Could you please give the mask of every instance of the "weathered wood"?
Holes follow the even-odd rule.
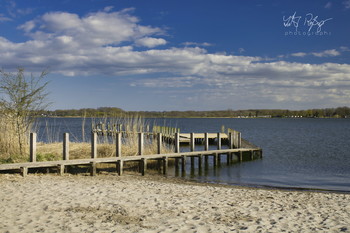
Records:
[[[186,156],[182,155],[181,158],[181,169],[182,173],[185,173],[186,169]]]
[[[167,174],[168,162],[168,158],[169,157],[163,156],[163,174],[166,175]]]
[[[37,134],[35,133],[30,133],[30,162],[36,162],[36,142]]]
[[[202,156],[200,153],[198,156],[198,167],[200,171],[202,168],[202,162],[203,164],[202,160]]]
[[[190,133],[190,147],[191,151],[195,151],[195,138],[194,133]]]
[[[63,136],[63,160],[69,160],[69,133],[64,133]]]
[[[91,138],[91,158],[97,158],[97,133],[92,133]]]
[[[230,132],[229,135],[229,148],[232,149],[234,148],[233,135],[234,134]]]
[[[222,145],[221,140],[221,133],[217,133],[217,150],[221,150]]]
[[[96,168],[97,163],[95,162],[91,162],[90,165],[90,174],[91,176],[95,176],[97,172],[97,166]]]
[[[120,177],[123,173],[123,160],[119,160],[117,163],[117,172]]]
[[[213,166],[216,167],[218,163],[217,161],[218,153],[214,153],[213,156]]]
[[[162,134],[161,133],[157,133],[157,153],[160,154],[161,154],[162,148]]]
[[[239,153],[239,161],[242,162],[243,160],[243,152],[241,150]]]
[[[142,133],[138,133],[138,155],[143,155],[144,147],[144,134]]]
[[[57,166],[57,170],[58,174],[62,176],[63,174],[64,176],[65,165],[63,164],[58,164]]]
[[[28,167],[22,167],[20,168],[21,172],[21,175],[24,177],[26,177],[28,173]]]
[[[121,157],[122,153],[121,151],[122,147],[122,143],[121,138],[122,136],[120,132],[119,132],[117,133],[116,134],[116,157]]]
[[[208,151],[209,149],[209,142],[208,133],[204,133],[204,140],[205,146],[204,147],[205,149],[203,150]]]
[[[175,153],[179,153],[180,151],[180,144],[179,133],[175,133]]]
[[[51,167],[57,167],[61,164],[65,166],[80,165],[90,165],[93,169],[97,163],[119,163],[119,160],[122,167],[124,161],[137,161],[142,162],[141,159],[146,159],[159,160],[163,161],[163,171],[166,174],[168,158],[174,158],[178,160],[184,158],[184,156],[193,158],[198,156],[198,166],[200,170],[202,166],[202,156],[211,156],[214,154],[218,154],[217,157],[221,154],[227,154],[228,158],[228,163],[230,163],[232,153],[240,153],[247,152],[260,153],[261,149],[259,148],[241,148],[239,149],[227,149],[217,150],[201,151],[187,152],[177,153],[161,154],[157,154],[137,156],[118,157],[98,158],[83,159],[69,160],[53,161],[37,162],[33,162],[10,164],[0,164],[0,170],[16,170],[21,169],[22,175],[26,176],[27,170],[24,169],[44,167],[48,168]],[[97,174],[92,168],[91,173],[93,174]],[[122,169],[118,169],[121,175]]]
[[[144,176],[147,169],[147,159],[146,158],[142,158],[141,162],[142,160],[142,168],[141,172],[142,176]]]

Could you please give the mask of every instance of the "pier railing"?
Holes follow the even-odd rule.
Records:
[[[221,133],[215,133],[217,146],[216,150],[209,150],[209,142],[212,134],[207,133],[201,134],[189,133],[190,152],[180,152],[181,135],[178,131],[173,134],[174,149],[174,153],[168,153],[164,154],[162,149],[164,137],[161,133],[152,133],[157,143],[157,154],[144,155],[144,140],[145,134],[149,136],[149,132],[145,133],[142,132],[138,133],[138,156],[123,156],[121,148],[123,146],[122,141],[123,132],[117,132],[114,134],[115,138],[115,157],[99,158],[97,153],[98,141],[98,132],[92,132],[91,139],[91,159],[78,159],[70,160],[69,155],[69,134],[64,132],[63,139],[63,160],[38,162],[36,156],[36,133],[30,133],[30,162],[24,163],[0,164],[0,170],[20,170],[23,176],[26,176],[29,168],[56,167],[59,174],[63,174],[65,170],[65,166],[80,165],[87,165],[91,166],[90,173],[96,175],[96,165],[100,163],[115,163],[117,172],[120,176],[123,172],[123,163],[127,161],[138,161],[140,165],[139,170],[144,176],[147,166],[147,160],[158,160],[162,167],[165,175],[168,164],[168,159],[175,159],[175,164],[176,168],[181,160],[181,167],[183,172],[185,172],[185,165],[187,156],[191,158],[191,166],[195,162],[194,158],[198,158],[198,168],[201,169],[202,165],[202,158],[204,157],[207,164],[209,156],[213,156],[213,165],[216,166],[221,160],[221,155],[227,154],[227,163],[231,162],[234,155],[237,155],[239,161],[243,161],[243,153],[249,153],[251,159],[258,157],[262,158],[262,149],[255,146],[242,148],[240,133],[232,131],[227,134]],[[201,135],[203,135],[204,147],[204,151],[195,151],[195,138]],[[223,149],[221,141],[225,138],[229,141],[229,149]]]

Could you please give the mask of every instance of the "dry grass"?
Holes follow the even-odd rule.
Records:
[[[37,148],[37,161],[51,161],[62,160],[63,156],[63,143],[38,143]],[[91,144],[87,143],[70,143],[69,148],[69,153],[70,159],[78,159],[91,158]],[[112,157],[116,155],[116,148],[115,144],[102,143],[97,145],[97,153],[99,158],[108,157]],[[138,154],[138,146],[132,143],[128,142],[122,145],[122,156],[133,156]],[[150,154],[157,154],[157,147],[156,143],[155,143],[145,145],[144,152],[145,155]],[[162,149],[164,153],[170,153],[174,151],[173,148],[168,145],[163,145]]]
[[[28,141],[29,135],[22,135],[23,141],[24,139],[27,153],[23,154],[19,154],[18,141],[18,133],[16,132],[14,124],[10,124],[9,119],[4,116],[0,116],[0,163],[13,163],[29,161],[29,148]],[[142,132],[147,128],[144,120],[140,117],[124,117],[120,118],[108,119],[110,124],[123,124],[124,128],[130,132],[123,139],[122,152],[122,156],[133,156],[138,154],[138,136],[137,132]],[[63,143],[48,141],[52,143],[37,143],[37,161],[55,161],[63,159]],[[86,142],[71,142],[69,146],[69,153],[70,159],[78,159],[91,158],[91,144]],[[99,157],[113,157],[116,153],[116,147],[111,137],[103,136],[99,136],[97,151]],[[157,145],[156,141],[145,138],[144,142],[144,154],[157,154]],[[173,147],[164,144],[162,150],[165,153],[170,153],[174,151]],[[104,120],[107,125],[107,118]],[[47,129],[50,126],[46,125]]]
[[[0,163],[4,163],[19,162],[25,160],[26,157],[28,157],[27,154],[20,154],[20,146],[19,141],[24,147],[24,151],[28,151],[28,141],[29,135],[22,132],[17,132],[16,127],[16,122],[14,118],[7,114],[1,112],[0,117]]]

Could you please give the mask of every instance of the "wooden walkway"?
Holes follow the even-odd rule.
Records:
[[[207,133],[195,134],[196,133],[185,134],[175,133],[171,139],[174,143],[175,152],[166,154],[162,153],[162,145],[164,141],[164,137],[161,133],[157,133],[156,137],[153,136],[157,143],[157,154],[144,155],[143,151],[145,134],[149,136],[149,133],[138,133],[138,156],[122,156],[121,151],[122,143],[121,139],[123,135],[121,132],[115,134],[116,157],[98,158],[97,151],[97,141],[98,133],[93,132],[91,138],[91,159],[79,159],[69,160],[69,134],[65,132],[63,139],[63,160],[38,162],[36,160],[36,134],[31,132],[30,139],[30,162],[24,163],[0,164],[0,171],[19,170],[24,177],[28,174],[28,169],[39,168],[47,168],[56,167],[59,174],[63,174],[66,166],[83,165],[90,165],[91,176],[96,174],[96,165],[103,163],[112,163],[116,164],[116,168],[119,175],[123,174],[123,166],[124,162],[131,161],[139,162],[139,171],[144,175],[147,168],[147,160],[158,160],[162,166],[164,175],[166,174],[168,163],[168,159],[175,159],[175,167],[181,162],[182,171],[185,171],[185,165],[187,156],[191,158],[191,165],[194,165],[194,158],[198,158],[198,167],[202,168],[202,159],[204,155],[206,164],[209,156],[213,156],[213,165],[215,166],[220,163],[222,155],[226,154],[228,164],[232,159],[235,153],[238,157],[238,161],[243,161],[243,153],[249,152],[251,160],[257,157],[262,157],[262,152],[261,148],[257,147],[241,138],[240,133],[232,130],[229,135],[221,133],[211,134]],[[189,141],[191,152],[180,152],[181,137]],[[196,137],[203,141],[204,147],[204,151],[195,151],[195,143]],[[217,146],[217,150],[209,150],[209,143],[211,139],[216,141]],[[229,141],[229,149],[222,149],[221,143],[223,138]]]
[[[249,152],[252,160],[256,156],[262,157],[261,149],[253,148],[241,148],[237,149],[225,149],[221,150],[199,151],[178,153],[160,154],[133,156],[119,157],[97,158],[53,161],[20,163],[4,164],[0,164],[0,171],[19,170],[24,177],[28,174],[28,169],[35,168],[49,168],[56,167],[59,174],[63,174],[66,166],[81,165],[87,165],[91,166],[90,173],[92,175],[96,175],[96,165],[103,163],[112,163],[116,164],[116,169],[119,175],[122,175],[124,162],[131,161],[136,161],[140,162],[140,170],[143,176],[147,169],[147,161],[152,160],[157,160],[162,161],[163,173],[166,174],[168,165],[168,159],[175,159],[176,164],[180,159],[182,171],[185,171],[186,157],[198,158],[198,167],[202,168],[202,158],[208,159],[208,156],[212,156],[214,167],[221,161],[221,156],[226,154],[228,163],[232,159],[233,153],[239,153],[239,160],[242,161],[243,152]]]

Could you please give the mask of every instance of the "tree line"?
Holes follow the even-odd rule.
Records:
[[[54,117],[113,117],[129,115],[132,116],[138,115],[147,118],[200,118],[204,117],[209,118],[218,118],[222,117],[233,118],[278,118],[276,117],[285,118],[350,118],[350,108],[348,107],[327,108],[321,109],[295,110],[273,109],[259,109],[237,110],[205,111],[124,111],[123,109],[114,107],[102,107],[98,108],[88,108],[64,110],[44,111],[40,112],[40,115]]]

